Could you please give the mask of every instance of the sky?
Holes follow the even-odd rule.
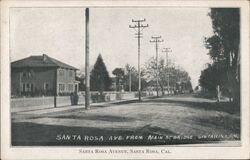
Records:
[[[137,40],[135,36],[136,31],[128,26],[134,24],[131,19],[147,19],[143,24],[150,26],[142,31],[143,37],[141,40],[141,64],[142,66],[152,57],[156,55],[155,44],[149,42],[152,36],[161,36],[164,41],[159,44],[159,57],[165,58],[165,53],[162,52],[162,48],[171,48],[172,52],[169,55],[170,60],[174,62],[188,72],[194,88],[197,84],[201,71],[209,61],[208,51],[204,46],[204,38],[212,35],[212,26],[210,17],[208,16],[209,8],[182,8],[166,7],[164,8],[90,8],[90,65],[93,66],[98,55],[101,54],[103,58],[110,75],[112,77],[112,70],[117,67],[123,67],[127,64],[134,65],[137,69]],[[63,62],[78,68],[83,68],[85,60],[85,8],[11,8],[10,15],[10,53],[12,62],[32,55],[39,55],[46,54]]]

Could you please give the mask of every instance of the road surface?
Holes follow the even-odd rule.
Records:
[[[236,141],[240,140],[240,113],[239,108],[227,102],[217,103],[213,100],[195,97],[194,95],[179,95],[175,96],[168,96],[157,98],[149,98],[145,99],[140,103],[134,100],[120,103],[105,103],[93,105],[91,110],[85,110],[83,106],[65,107],[65,109],[51,109],[16,113],[12,113],[12,144],[15,145],[159,145],[182,144],[190,144],[217,143],[221,141]]]

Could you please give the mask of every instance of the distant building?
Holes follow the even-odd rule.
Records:
[[[56,90],[57,95],[61,95],[68,94],[73,92],[78,91],[79,86],[79,82],[75,81],[76,72],[77,68],[71,66],[50,57],[44,54],[40,56],[31,56],[11,63],[11,92],[12,96],[33,96],[50,95],[54,95]]]
[[[153,91],[157,91],[157,82],[155,80],[151,80],[147,82],[147,88],[145,90]],[[169,90],[170,90],[172,91],[176,89],[176,86],[172,86],[173,84],[169,86]],[[167,91],[168,90],[168,86],[164,85],[163,87],[164,91]],[[160,85],[158,85],[158,90],[161,91]]]

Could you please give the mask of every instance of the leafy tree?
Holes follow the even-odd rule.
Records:
[[[156,83],[156,79],[158,74],[158,82],[163,95],[164,93],[164,86],[167,86],[168,84],[168,75],[169,77],[169,86],[172,88],[176,88],[177,86],[177,84],[179,84],[178,86],[179,90],[185,89],[186,90],[192,90],[191,79],[186,71],[185,71],[178,69],[175,68],[174,65],[170,67],[168,67],[165,65],[164,64],[164,59],[162,58],[161,57],[158,63],[158,71],[157,68],[156,63],[156,59],[152,57],[148,61],[145,65],[146,75],[147,79]]]
[[[124,77],[124,70],[121,68],[115,68],[112,72],[112,74],[116,76],[116,91],[120,91],[121,89],[120,84],[121,84]]]
[[[138,72],[135,68],[134,66],[129,66],[131,65],[127,64],[125,66],[125,73],[124,77],[125,85],[125,90],[128,91],[129,91],[130,79],[130,74],[131,76],[131,91],[138,91],[138,86],[139,84],[138,79],[139,81],[138,76]],[[147,87],[147,82],[145,78],[142,76],[144,76],[144,72],[142,68],[141,76],[142,74],[141,79],[141,90],[142,90]]]
[[[86,89],[85,80],[85,76],[84,69],[82,66],[79,71],[78,69],[76,72],[76,78],[75,76],[76,81],[77,81],[81,82],[79,84],[79,91],[84,91]]]
[[[169,71],[170,77],[170,87],[172,86],[174,88],[178,90],[178,91],[182,93],[184,91],[192,91],[193,89],[192,90],[191,78],[189,76],[188,72],[187,72],[179,67],[175,68],[173,65],[172,69],[171,67]]]
[[[80,82],[79,85],[79,91],[84,91],[86,88],[86,86],[84,82],[85,82],[85,77],[83,76],[78,76],[78,74],[75,78],[77,82],[78,80]]]
[[[99,91],[102,95],[103,91],[107,91],[111,89],[110,88],[112,82],[109,76],[109,74],[103,61],[101,54],[99,54],[99,55],[94,66],[94,67],[91,72],[90,79],[90,87],[91,91]]]
[[[200,85],[207,89],[207,91],[209,91],[215,93],[216,91],[216,86],[221,84],[220,80],[221,78],[220,79],[220,74],[217,70],[215,66],[209,65],[209,67],[202,71],[199,81]]]
[[[157,60],[152,57],[148,62],[148,66],[147,64],[146,67],[148,78],[154,81],[157,81],[157,75],[158,77],[158,83],[162,92],[163,95],[164,93],[164,86],[167,85],[167,78],[168,80],[167,75],[168,77],[167,72],[168,74],[167,68],[165,68],[164,63],[164,59],[161,58],[158,63],[158,72],[157,70],[156,61]]]
[[[240,70],[239,72],[240,65],[239,54],[240,48],[239,50],[240,44],[240,23],[239,8],[212,8],[209,14],[211,18],[214,35],[211,37],[205,39],[205,48],[209,49],[209,53],[208,53],[213,61],[213,65],[209,67],[214,67],[217,73],[225,73],[224,75],[219,77],[220,81],[220,86],[226,88],[233,94],[234,100],[235,102],[239,103],[240,87]],[[204,77],[209,78],[206,76],[204,76],[205,72],[201,76],[204,82]],[[201,87],[207,87],[206,85]],[[200,83],[203,84],[205,83]]]

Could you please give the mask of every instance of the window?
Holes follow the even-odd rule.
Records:
[[[30,72],[31,76],[34,76],[34,72],[35,73],[33,69],[31,69]]]
[[[68,91],[73,91],[73,84],[68,84]]]
[[[64,91],[65,89],[65,84],[59,84],[59,91]]]
[[[35,71],[31,70],[29,71],[25,71],[21,72],[21,76],[24,77],[25,77],[29,78],[33,76],[34,72]]]
[[[72,77],[73,75],[73,71],[71,70],[69,70],[69,76]]]
[[[34,86],[35,85],[31,84],[31,89],[30,89],[32,93],[34,90]]]
[[[64,75],[64,70],[63,69],[59,69],[59,75],[62,76]]]
[[[44,90],[47,91],[49,90],[49,84],[48,83],[44,83]]]
[[[30,91],[30,87],[29,83],[26,84],[27,90],[25,91]]]
[[[25,92],[25,83],[23,83],[22,90],[22,92]]]

